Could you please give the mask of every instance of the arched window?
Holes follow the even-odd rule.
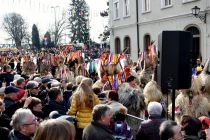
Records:
[[[148,34],[144,36],[144,51],[148,52],[148,47],[149,47],[151,43],[151,39],[150,34],[149,36]]]
[[[125,37],[124,40],[124,48],[125,52],[123,53],[127,54],[131,54],[131,47],[130,43],[131,45],[130,38],[131,37]]]
[[[117,37],[115,40],[115,53],[118,54],[121,52],[120,41],[119,37],[118,39]]]
[[[197,57],[198,58],[202,59],[200,48],[200,32],[198,28],[194,26],[191,26],[187,28],[186,31],[188,31],[192,33],[193,37],[193,52],[192,56],[193,66],[197,65],[196,64]]]

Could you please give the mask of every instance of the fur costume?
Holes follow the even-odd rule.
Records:
[[[139,117],[141,116],[141,112],[143,114],[146,107],[144,100],[144,96],[141,89],[135,89],[131,87],[128,83],[124,83],[119,86],[118,94],[119,92],[119,102],[123,104],[127,109],[129,114]],[[130,127],[133,128],[133,134],[136,135],[140,124],[140,121],[134,118],[128,117],[127,118],[127,122]]]
[[[34,73],[36,69],[36,67],[35,63],[29,60],[30,61],[27,61],[23,62],[23,72],[26,74],[34,74]]]
[[[204,86],[204,94],[208,99],[209,103],[210,101],[210,75],[206,75]]]
[[[143,92],[145,99],[146,104],[148,104],[150,102],[157,101],[155,102],[160,102],[162,98],[162,93],[158,86],[156,82],[152,80],[153,81],[148,82],[145,87],[143,91]]]
[[[180,94],[176,97],[175,104],[175,118],[178,123],[180,123],[183,115],[187,115],[198,118],[198,117],[203,116],[208,116],[208,112],[209,110],[208,106],[208,102],[207,98],[202,95],[201,92],[202,83],[200,79],[196,77],[194,77],[192,81],[192,85],[190,89],[188,90],[182,90]],[[170,106],[171,108],[171,105]]]
[[[50,66],[49,65],[45,63],[41,63],[40,66],[40,72],[41,76],[46,76],[50,70]]]

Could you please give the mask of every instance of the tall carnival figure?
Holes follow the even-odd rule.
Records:
[[[176,97],[175,104],[175,118],[178,123],[182,122],[181,121],[182,116],[187,115],[198,118],[198,117],[203,116],[208,116],[209,109],[208,104],[208,100],[206,97],[202,95],[202,83],[199,77],[193,77],[192,80],[192,85],[190,89],[186,89],[180,90],[180,94]],[[170,104],[169,109],[171,112],[171,106]]]

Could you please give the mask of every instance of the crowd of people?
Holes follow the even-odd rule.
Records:
[[[154,66],[149,64],[141,68],[141,62],[134,62],[126,60],[123,66],[109,64],[101,68],[99,72],[87,70],[86,75],[82,75],[83,73],[73,71],[72,66],[63,64],[57,67],[58,69],[65,66],[71,73],[72,78],[63,78],[69,76],[70,72],[57,78],[52,72],[52,67],[45,75],[38,73],[38,68],[32,73],[27,73],[20,67],[14,66],[8,63],[1,65],[0,78],[0,139],[5,140],[98,140],[102,139],[107,140],[190,140],[210,139],[209,129],[210,121],[209,115],[210,109],[210,103],[207,96],[210,95],[209,85],[208,81],[210,77],[209,73],[210,69],[209,62],[207,62],[205,67],[201,66],[196,67],[197,73],[193,73],[192,87],[188,89],[177,91],[176,106],[176,121],[170,120],[170,100],[169,96],[170,90],[161,89],[154,80],[152,74]],[[116,80],[116,75],[120,77]],[[202,80],[206,82],[196,82]],[[198,111],[199,106],[202,111]]]

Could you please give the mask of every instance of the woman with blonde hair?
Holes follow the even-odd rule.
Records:
[[[62,119],[48,119],[50,120],[43,121],[39,126],[36,132],[33,140],[74,140],[75,138],[76,132],[73,124],[66,120]]]
[[[84,78],[81,82],[77,89],[77,91],[73,94],[72,101],[70,109],[68,113],[70,115],[75,115],[77,118],[77,138],[80,140],[81,138],[83,129],[92,121],[92,111],[94,106],[98,104],[99,104],[99,99],[96,94],[95,95],[92,89],[93,82],[92,79],[88,78]]]

